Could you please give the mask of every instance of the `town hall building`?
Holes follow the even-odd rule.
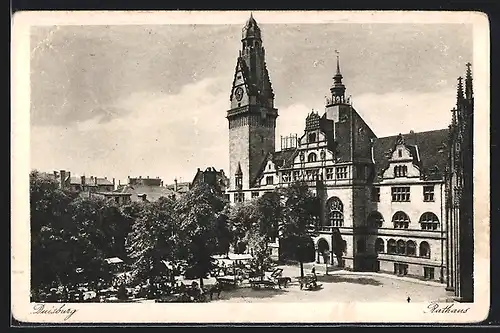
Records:
[[[320,199],[322,208],[319,226],[313,235],[317,253],[317,262],[334,262],[333,250],[334,230],[339,230],[347,246],[342,265],[353,270],[387,272],[447,283],[450,279],[449,265],[452,261],[449,251],[446,201],[450,156],[450,128],[421,132],[413,132],[378,138],[346,97],[346,87],[343,82],[338,55],[336,71],[323,113],[311,112],[305,120],[305,127],[302,135],[282,137],[280,151],[275,148],[275,132],[278,110],[274,104],[274,94],[265,60],[265,50],[262,43],[261,31],[252,15],[242,30],[242,48],[237,59],[227,116],[229,127],[229,188],[225,191],[232,203],[238,203],[258,197],[278,186],[285,186],[295,181],[306,181],[313,193]],[[472,106],[472,77],[468,66],[466,82],[469,95],[458,97],[457,105],[465,100]]]

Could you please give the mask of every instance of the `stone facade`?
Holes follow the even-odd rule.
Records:
[[[333,254],[335,232],[339,231],[347,247],[341,264],[353,270],[382,271],[445,283],[451,281],[451,275],[455,274],[455,284],[459,283],[458,274],[450,271],[449,234],[446,209],[446,176],[449,163],[448,153],[450,128],[417,133],[413,132],[386,137],[377,137],[346,97],[338,56],[337,68],[323,114],[313,111],[307,116],[303,136],[281,138],[285,144],[280,151],[274,151],[274,122],[270,128],[264,122],[251,122],[251,107],[235,104],[233,96],[239,80],[234,82],[231,97],[231,109],[228,113],[230,149],[230,188],[227,192],[232,203],[250,200],[280,186],[286,186],[294,181],[306,181],[322,203],[319,224],[312,235],[317,248],[317,261],[334,263],[336,259]],[[262,119],[266,119],[275,109],[263,98]],[[256,21],[252,17],[245,27],[244,33],[249,25],[257,29]],[[268,74],[261,77],[269,87]],[[242,42],[244,49],[248,42],[244,35]],[[242,121],[243,126],[235,126],[235,121]],[[249,66],[247,71],[252,72],[252,61]]]

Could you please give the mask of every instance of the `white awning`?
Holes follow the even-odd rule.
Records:
[[[114,258],[109,258],[105,259],[106,263],[110,264],[114,264],[123,263],[123,259],[122,261],[121,259],[117,257],[112,257]]]
[[[253,258],[252,255],[248,254],[229,254],[229,259],[232,260],[249,260]]]

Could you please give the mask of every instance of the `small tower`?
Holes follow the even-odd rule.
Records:
[[[346,90],[345,86],[342,82],[343,77],[340,70],[339,57],[338,53],[337,56],[337,67],[335,76],[333,78],[334,82],[332,88],[331,86],[330,90],[332,97],[332,103],[335,104],[339,104],[344,103],[346,102],[345,97],[345,90]]]

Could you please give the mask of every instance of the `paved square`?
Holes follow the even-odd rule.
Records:
[[[343,271],[330,272],[326,277],[323,272],[318,272],[318,282],[322,285],[322,289],[315,291],[300,290],[296,277],[300,275],[300,268],[292,266],[279,266],[284,269],[283,276],[292,276],[292,284],[281,290],[277,288],[273,289],[253,290],[246,282],[236,289],[222,292],[219,301],[215,295],[213,302],[342,302],[399,302],[406,303],[409,296],[412,302],[429,302],[447,299],[445,285],[430,282],[412,281],[408,278],[400,278],[374,273],[363,273]]]

